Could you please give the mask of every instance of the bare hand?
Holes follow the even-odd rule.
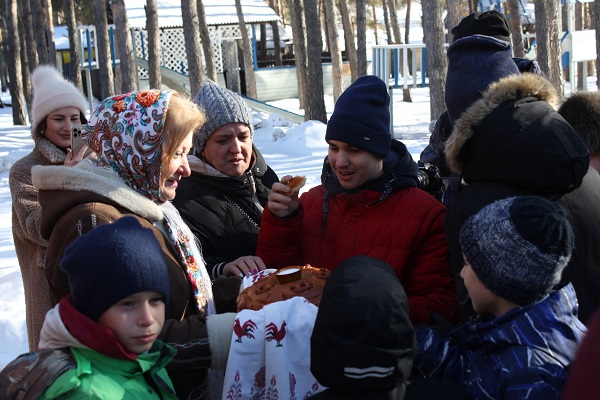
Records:
[[[237,276],[241,277],[248,276],[255,274],[262,270],[267,269],[263,261],[260,257],[254,256],[243,256],[229,263],[224,266],[223,272],[225,276]]]
[[[89,149],[88,145],[83,145],[76,155],[74,157],[72,150],[69,148],[67,148],[67,156],[65,157],[64,166],[72,166],[76,165],[80,162],[85,158],[92,157],[96,157],[94,152],[89,153],[86,157],[86,153]]]
[[[268,198],[268,207],[271,214],[277,217],[282,218],[292,215],[299,209],[299,194],[295,193],[290,196],[291,188],[284,184],[291,180],[293,176],[287,175],[282,178],[281,182],[277,182],[273,184],[271,193]]]

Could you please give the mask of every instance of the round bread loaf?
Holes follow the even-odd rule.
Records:
[[[265,305],[280,301],[286,300],[293,297],[300,296],[304,297],[309,301],[317,306],[319,305],[324,285],[331,271],[321,268],[315,268],[309,265],[303,266],[292,266],[284,268],[259,280],[242,291],[237,298],[237,310],[240,311],[244,309],[259,310]]]

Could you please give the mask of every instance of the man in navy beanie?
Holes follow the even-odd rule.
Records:
[[[404,144],[392,138],[390,131],[389,99],[387,84],[375,76],[362,76],[346,89],[339,98],[327,127],[325,139],[329,145],[321,176],[321,184],[300,195],[285,184],[293,178],[288,175],[274,185],[262,218],[258,241],[257,256],[261,257],[269,269],[298,264],[307,264],[332,270],[345,259],[357,255],[367,255],[390,264],[406,291],[409,300],[411,321],[432,323],[455,319],[457,304],[452,280],[447,262],[447,244],[443,229],[446,208],[433,197],[417,187],[417,166]]]

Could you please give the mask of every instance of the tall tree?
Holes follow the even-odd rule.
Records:
[[[562,75],[560,59],[561,54],[559,36],[558,13],[558,2],[553,1],[535,0],[535,10],[537,53],[537,59],[541,69],[556,88],[562,97],[564,91],[562,81]]]
[[[329,38],[332,69],[332,75],[333,97],[335,103],[343,91],[342,78],[342,58],[339,46],[339,34],[336,26],[337,16],[337,12],[334,0],[324,0],[325,15],[327,22],[327,34]]]
[[[118,55],[120,61],[121,91],[125,93],[132,91],[137,90],[138,86],[137,67],[134,58],[133,46],[127,18],[125,11],[125,0],[112,0],[112,9],[115,28],[115,33]]]
[[[205,10],[203,0],[197,0],[197,12],[199,25],[200,39],[204,55],[204,59],[206,67],[206,71],[208,78],[215,82],[217,81],[217,70],[215,64],[214,53],[207,23]]]
[[[46,26],[45,9],[41,0],[30,0],[30,4],[33,26],[36,28],[33,30],[35,37],[35,44],[38,56],[38,60],[39,64],[49,64],[48,46],[46,36]]]
[[[51,0],[43,0],[44,16],[46,20],[45,29],[46,27],[46,42],[48,54],[48,63],[52,65],[56,65],[56,52],[54,36],[53,11],[52,4]]]
[[[411,8],[412,4],[412,0],[407,0],[406,5],[405,30],[405,43],[409,43],[410,30]],[[408,102],[412,102],[411,90],[409,86],[408,88],[403,88],[403,101]],[[407,59],[409,74],[413,75],[412,74],[412,64],[413,54],[412,50],[407,51]]]
[[[79,35],[77,29],[77,21],[75,13],[75,0],[64,0],[65,19],[66,19],[68,35],[70,46],[69,52],[72,67],[69,74],[68,79],[80,88],[82,88],[82,79],[80,65],[81,63],[79,51],[80,41]]]
[[[390,44],[394,43],[394,41],[391,29],[391,24],[386,0],[382,0],[382,6],[384,17],[384,22],[388,44]]]
[[[426,62],[427,74],[429,78],[431,120],[437,119],[441,113],[445,110],[444,89],[446,77],[447,61],[443,31],[442,8],[441,3],[437,0],[421,0],[422,11],[423,15],[423,26],[430,27],[424,33],[424,39],[427,52]]]
[[[524,57],[525,53],[521,20],[520,0],[508,0],[508,6],[509,16],[508,20],[510,28],[511,34],[511,40],[513,48],[513,55],[516,57]]]
[[[39,65],[38,56],[35,44],[33,24],[33,19],[31,11],[31,4],[29,0],[25,0],[20,2],[22,13],[22,23],[24,31],[24,40],[27,44],[27,55],[29,71],[32,71]]]
[[[25,105],[25,100],[23,94],[23,87],[20,56],[20,39],[18,33],[18,17],[17,0],[4,0],[6,10],[5,12],[8,50],[8,56],[11,61],[7,62],[10,82],[9,88],[12,102],[12,116],[14,125],[27,125],[27,120]]]
[[[96,49],[98,64],[100,82],[101,94],[102,99],[115,95],[114,83],[114,79],[112,67],[109,40],[106,7],[106,0],[93,0],[92,5],[94,17],[94,22],[96,29]]]
[[[375,40],[375,44],[378,45],[379,44],[378,37],[378,23],[376,11],[376,6],[374,2],[371,2],[370,4],[372,12],[373,22],[373,31]]]
[[[402,36],[400,30],[400,26],[398,20],[396,5],[396,0],[383,0],[386,1],[389,9],[390,19],[392,30],[394,37],[394,43],[398,44],[402,44]]]
[[[600,1],[594,1],[593,6],[594,15],[592,27],[595,29],[596,45],[596,65],[597,77],[600,70]],[[598,90],[600,90],[600,78],[596,82]]]
[[[321,26],[318,13],[318,0],[305,0],[305,13],[307,41],[308,69],[308,81],[307,79],[308,96],[305,103],[306,110],[305,115],[305,120],[318,120],[325,123],[327,122],[327,115],[324,101],[323,78],[323,74],[321,57],[322,45]]]
[[[21,61],[21,68],[23,87],[23,92],[26,104],[28,106],[32,104],[31,89],[30,75],[30,71],[28,63],[28,48],[34,43],[30,42],[23,41],[20,43],[21,49],[20,53]],[[18,24],[19,34],[20,39],[25,37],[24,25],[22,22]],[[22,8],[18,6],[18,15],[19,21],[23,21],[24,17]]]
[[[292,27],[294,56],[297,74],[297,83],[300,108],[305,108],[305,99],[308,97],[305,83],[308,79],[307,64],[307,48],[305,30],[304,4],[303,0],[287,0],[290,22]]]
[[[579,31],[583,30],[584,14],[584,7],[582,3],[576,1],[574,9],[575,31]],[[583,90],[587,83],[586,84],[587,77],[584,77],[584,66],[582,62],[578,62],[577,65],[577,91]],[[571,82],[572,87],[574,82]],[[571,65],[568,66],[571,68]]]
[[[199,22],[197,12],[197,5],[196,0],[181,0],[181,4],[183,28],[186,52],[191,95],[194,96],[199,92],[204,82],[204,68],[202,60],[200,37]]]
[[[148,36],[148,66],[149,82],[150,88],[158,89],[162,88],[161,66],[160,39],[160,33],[158,23],[157,4],[157,0],[147,0],[146,7],[146,25]]]
[[[280,35],[278,21],[271,21],[272,36],[274,45],[275,63],[276,66],[281,66],[283,63],[281,51]],[[281,16],[280,13],[280,8],[275,0],[269,0],[269,5],[277,14]]]
[[[447,11],[448,9],[446,26],[447,32],[447,42],[452,42],[451,29],[458,25],[461,19],[460,4],[460,0],[447,0]]]
[[[354,35],[354,31],[350,16],[350,12],[347,0],[339,0],[340,12],[342,17],[342,21],[344,33],[344,38],[346,53],[349,61],[351,72],[351,80],[354,81],[358,78],[358,66],[357,53]]]
[[[356,14],[357,36],[357,60],[358,76],[362,76],[367,74],[367,63],[366,32],[366,0],[356,0]]]
[[[234,0],[239,22],[239,27],[242,37],[242,47],[246,50],[243,51],[246,93],[250,98],[257,98],[257,92],[254,71],[254,65],[250,49],[252,48],[248,33],[240,0]]]

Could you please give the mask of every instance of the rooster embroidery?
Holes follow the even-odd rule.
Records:
[[[276,343],[276,347],[282,347],[281,341],[283,340],[286,334],[286,323],[287,322],[283,321],[280,328],[276,328],[278,327],[273,323],[269,323],[265,328],[266,332],[266,340],[269,341],[275,340],[277,344]]]
[[[251,320],[247,320],[244,324],[240,324],[239,318],[236,318],[233,330],[238,339],[237,338],[235,342],[242,343],[242,337],[247,337],[251,339],[255,339],[253,334],[255,329],[257,329],[257,325]]]

